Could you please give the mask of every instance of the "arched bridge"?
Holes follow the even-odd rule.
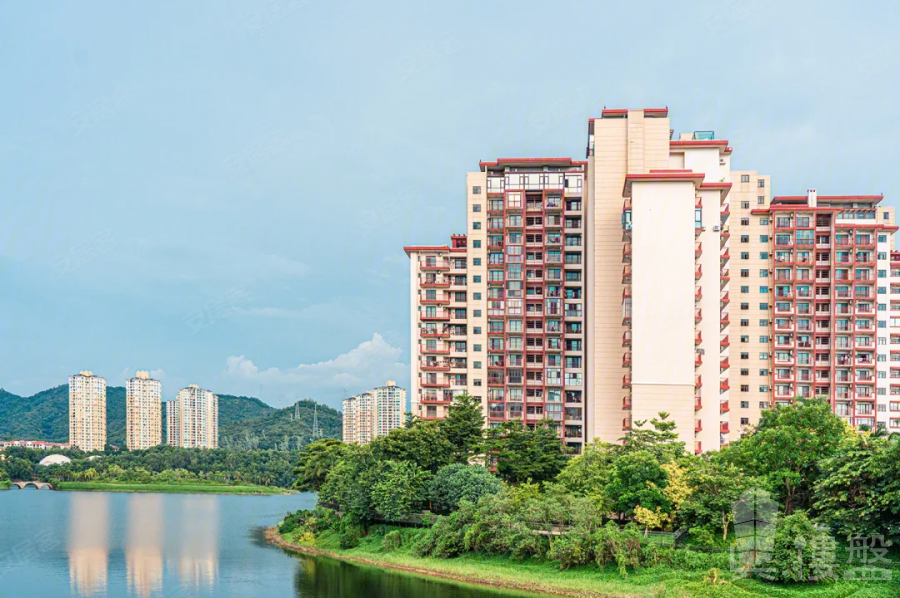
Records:
[[[15,486],[20,489],[24,489],[29,486],[31,486],[39,490],[47,489],[52,490],[53,486],[49,483],[37,481],[17,481],[13,480],[15,481],[11,481],[11,486]]]

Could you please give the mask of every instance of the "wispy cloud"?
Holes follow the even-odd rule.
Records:
[[[408,373],[409,366],[398,361],[403,349],[390,344],[376,332],[371,339],[361,343],[356,347],[334,358],[317,362],[300,364],[290,369],[281,369],[277,367],[261,368],[244,355],[227,357],[225,374],[230,380],[256,383],[278,387],[301,386],[306,390],[338,390],[345,387],[351,392],[357,392],[383,383],[388,379],[403,379]]]

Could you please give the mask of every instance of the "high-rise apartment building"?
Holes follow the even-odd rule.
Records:
[[[188,448],[218,448],[218,397],[210,391],[202,389],[194,384],[180,390],[175,400],[166,402],[167,418],[167,430],[168,444]]]
[[[506,421],[518,421],[531,426],[544,419],[552,421],[567,444],[578,450],[584,443],[584,404],[585,370],[583,349],[585,313],[584,270],[584,210],[585,163],[565,158],[525,158],[480,162],[480,171],[467,174],[467,234],[452,237],[450,246],[404,248],[411,259],[413,346],[412,406],[414,415],[427,419],[443,418],[453,396],[465,392],[481,399],[490,427]]]
[[[129,450],[145,449],[161,444],[161,384],[159,380],[151,379],[147,371],[137,371],[135,377],[126,380],[126,444]]]
[[[588,124],[587,162],[564,159],[523,159],[481,163],[481,171],[467,176],[467,234],[452,236],[450,245],[409,247],[411,287],[412,411],[425,419],[442,419],[453,397],[465,391],[481,399],[490,426],[511,418],[529,424],[547,418],[575,450],[594,438],[616,443],[634,425],[666,411],[689,449],[700,452],[721,447],[758,422],[762,410],[805,396],[827,396],[838,413],[854,426],[900,425],[900,380],[900,366],[889,347],[900,344],[900,316],[891,319],[890,292],[900,294],[900,253],[892,265],[894,213],[880,204],[881,196],[772,196],[770,177],[751,170],[731,171],[732,147],[709,130],[674,135],[666,109],[605,110]]]
[[[397,386],[394,381],[388,380],[385,385],[343,400],[343,442],[364,445],[370,443],[375,437],[387,435],[391,430],[402,427],[404,411],[406,404],[406,390]]]
[[[106,393],[106,379],[95,375],[90,371],[83,371],[78,374],[69,377],[69,443],[75,448],[85,451],[104,450],[107,438]]]

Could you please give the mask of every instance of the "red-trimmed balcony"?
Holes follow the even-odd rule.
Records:
[[[450,365],[445,362],[433,362],[431,363],[426,363],[421,365],[420,369],[424,371],[450,371]]]
[[[695,420],[695,426],[694,431],[697,432],[701,432],[703,428],[702,427],[702,422],[701,420],[697,420],[696,422]]]
[[[694,360],[695,367],[701,366],[703,362],[702,355],[698,350],[696,353],[695,351],[695,362]]]
[[[724,335],[720,337],[720,347],[726,347],[730,346],[728,335]]]
[[[632,275],[631,264],[627,264],[623,266],[622,280],[623,284],[630,284]]]
[[[420,313],[420,319],[425,320],[445,320],[449,321],[451,317],[449,312],[440,312],[440,311],[430,314],[426,312],[428,311]]]
[[[729,269],[723,269],[721,270],[720,279],[721,287],[723,287],[724,289],[725,284],[730,281],[730,273]]]
[[[702,408],[702,401],[701,397],[697,396],[695,396],[695,403],[694,407],[695,411],[697,410],[701,410]]]
[[[434,331],[430,332],[423,330],[420,335],[423,338],[448,338],[450,335],[449,331]]]
[[[632,402],[630,397],[626,396],[627,397],[623,397],[623,404],[622,409],[625,410],[631,410],[632,408]]]
[[[445,288],[450,286],[450,280],[434,280],[430,281],[426,280],[421,283],[422,288]]]
[[[628,420],[628,418],[623,418],[622,430],[624,431],[628,431],[630,427]]]
[[[702,265],[698,264],[695,269],[695,280],[699,280],[702,276]]]
[[[730,358],[726,357],[720,361],[720,371],[722,371],[726,370],[730,368],[729,359]]]
[[[631,263],[631,243],[625,243],[623,246],[622,259],[623,263]]]
[[[623,378],[622,387],[625,388],[630,388],[631,386],[631,376],[626,374]]]
[[[632,353],[628,352],[623,355],[622,366],[624,368],[630,368],[632,364],[631,354]]]
[[[724,312],[720,314],[720,329],[723,329],[727,327],[730,323],[729,314],[726,312]]]
[[[622,346],[625,347],[629,347],[631,346],[631,342],[632,336],[631,331],[625,331],[623,334]]]
[[[451,300],[449,296],[443,296],[445,297],[440,297],[432,299],[423,298],[420,302],[424,305],[436,305],[449,304]]]
[[[723,229],[720,232],[720,243],[723,247],[727,241],[730,237],[730,232],[727,226],[721,228]]]
[[[702,446],[700,441],[695,442],[695,451],[694,451],[696,455],[700,455],[702,452]]]
[[[702,243],[697,243],[695,246],[695,259],[700,257],[702,254]]]
[[[625,285],[623,289],[622,297],[624,302],[624,299],[632,297],[632,292],[631,285]]]
[[[695,322],[698,323],[702,321],[702,310],[700,309],[696,309],[695,312]]]
[[[697,376],[695,380],[695,389],[698,389],[702,388],[702,376]]]
[[[450,388],[450,381],[427,380],[423,380],[420,384],[423,388]]]
[[[729,248],[726,248],[724,252],[720,254],[720,262],[724,264],[726,261],[730,260],[730,252]]]
[[[720,414],[724,413],[728,413],[730,410],[729,405],[729,401],[725,400],[724,401],[720,401]]]
[[[728,290],[720,295],[720,307],[724,307],[730,303],[730,296]]]
[[[727,422],[720,422],[720,433],[723,434],[728,434],[729,432],[729,423]]]
[[[420,265],[420,270],[431,271],[441,271],[450,269],[450,263],[446,260],[441,261],[426,261],[426,263]]]
[[[721,380],[720,381],[720,392],[725,392],[730,390],[730,384],[728,379],[723,379]]]
[[[696,303],[702,300],[702,287],[695,287],[695,293],[694,297]]]
[[[730,204],[726,203],[723,208],[721,212],[722,216],[724,216],[726,220],[730,213]]]
[[[431,349],[426,346],[421,349],[421,353],[426,354],[449,354],[451,351],[450,347],[438,347]]]

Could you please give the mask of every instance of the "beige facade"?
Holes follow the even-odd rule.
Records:
[[[69,377],[69,442],[72,447],[85,451],[104,450],[107,438],[106,389],[106,380],[88,371],[83,371],[78,374]]]
[[[161,444],[161,384],[159,380],[151,379],[147,371],[137,371],[135,377],[126,380],[126,443],[129,450],[145,449]]]
[[[403,426],[406,401],[406,390],[397,386],[394,381],[389,380],[385,385],[343,400],[343,442],[364,445],[370,443],[375,437],[387,435],[390,431]]]
[[[202,448],[207,449],[218,448],[218,397],[210,391],[202,389],[194,384],[180,390],[175,400],[166,402],[167,416],[167,435],[169,444],[186,448]]]

